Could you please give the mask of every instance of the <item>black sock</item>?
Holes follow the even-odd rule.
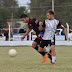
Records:
[[[46,53],[50,56],[47,57],[51,59],[49,60],[52,60],[52,56],[48,53]],[[43,57],[45,54],[45,52],[39,52]],[[38,46],[37,46],[35,48],[38,52]]]
[[[48,59],[49,57],[51,61],[52,60],[52,56],[48,53],[46,54],[48,54]]]
[[[45,54],[45,52],[39,52],[43,57]],[[36,49],[38,52],[38,46],[37,46],[33,49]]]

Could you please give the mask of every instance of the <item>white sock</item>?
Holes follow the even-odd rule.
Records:
[[[52,63],[55,63],[56,56],[52,56]]]
[[[48,52],[49,54],[50,50],[51,49],[44,48],[47,50],[44,52]]]

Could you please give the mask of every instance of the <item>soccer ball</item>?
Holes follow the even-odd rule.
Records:
[[[15,57],[17,53],[18,52],[14,49],[10,49],[8,53],[10,57]]]

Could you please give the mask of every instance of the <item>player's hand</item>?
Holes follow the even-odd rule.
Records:
[[[40,26],[44,25],[43,24],[40,20],[39,25]]]
[[[68,35],[67,37],[66,35],[66,39],[69,41]]]
[[[22,36],[24,37],[21,37],[21,41],[22,40],[26,37]]]

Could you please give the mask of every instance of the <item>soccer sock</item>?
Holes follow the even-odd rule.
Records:
[[[48,53],[48,59],[49,57],[52,61],[52,57],[48,52],[47,55]],[[43,57],[45,54],[45,52],[39,52]],[[37,46],[33,49],[36,49],[38,52],[38,46]]]
[[[43,57],[45,54],[45,52],[39,52]],[[33,49],[36,49],[38,52],[38,46],[37,46]]]
[[[44,52],[48,52],[49,54],[50,50],[51,49],[44,48],[47,50]]]
[[[47,53],[48,55],[48,59],[49,57],[51,61],[52,59],[52,58],[51,54]]]
[[[52,63],[55,63],[56,56],[52,56]]]

